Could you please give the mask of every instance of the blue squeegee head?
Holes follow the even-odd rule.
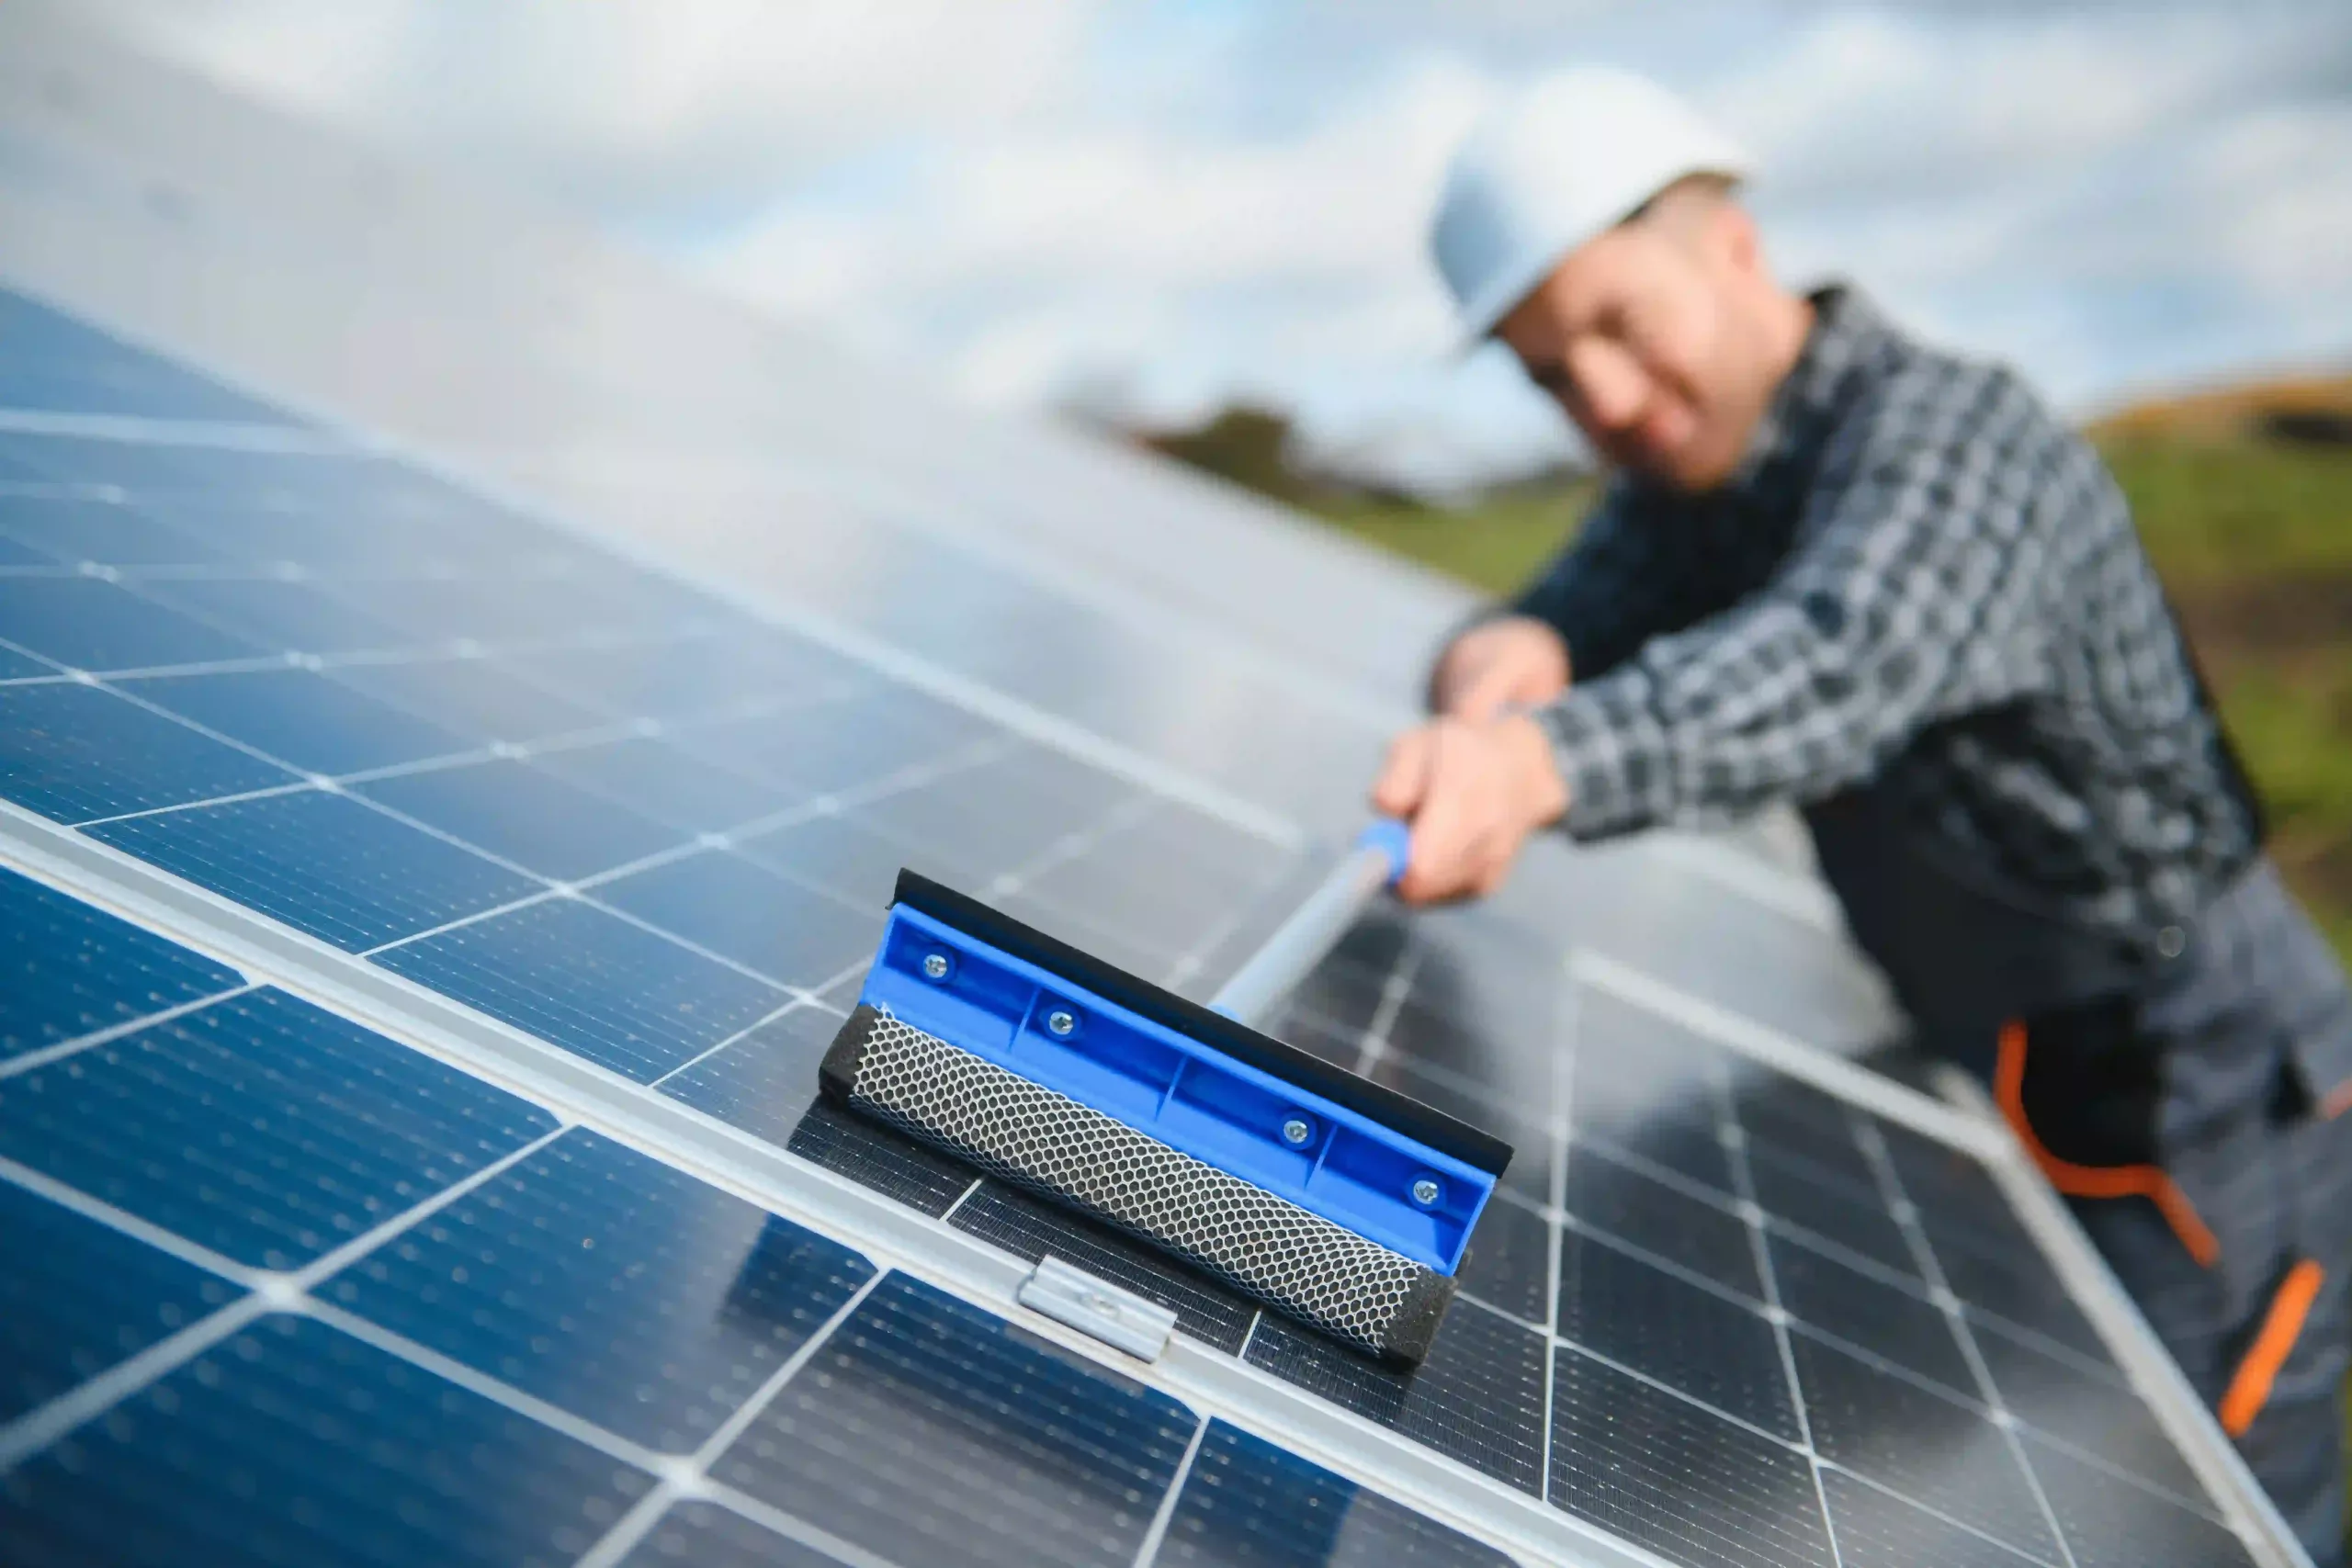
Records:
[[[952,1152],[1010,1182],[1099,1218],[1225,1280],[1247,1294],[1363,1350],[1408,1364],[1423,1359],[1454,1291],[1453,1269],[1510,1150],[1485,1134],[1115,970],[958,895],[907,874],[859,1004],[837,1037],[820,1076],[830,1097]]]

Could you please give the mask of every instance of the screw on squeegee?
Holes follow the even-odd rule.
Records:
[[[1282,1124],[1281,1132],[1285,1142],[1294,1146],[1302,1146],[1309,1142],[1313,1132],[1312,1126],[1305,1118],[1292,1117]]]
[[[933,981],[944,981],[951,972],[951,961],[945,953],[934,952],[923,956],[921,967],[925,976]]]
[[[1425,1208],[1435,1206],[1442,1195],[1442,1190],[1438,1181],[1432,1178],[1423,1177],[1413,1182],[1409,1194],[1417,1204]]]
[[[1077,1026],[1077,1017],[1067,1009],[1056,1009],[1046,1015],[1046,1022],[1048,1032],[1057,1037],[1067,1038],[1073,1033]]]

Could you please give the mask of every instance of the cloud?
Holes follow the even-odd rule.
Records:
[[[1094,7],[1090,0],[93,0],[118,27],[261,96],[304,108],[375,139],[514,179],[611,214],[687,209],[765,197],[845,150],[883,139],[963,133],[1015,117],[1076,74]]]
[[[2153,383],[2352,353],[2352,10],[2336,0],[1854,4],[1516,5],[1505,0],[1298,0],[1138,7],[1060,0],[763,3],[754,0],[102,0],[121,25],[217,72],[387,143],[551,193],[669,254],[715,285],[799,318],[984,402],[1039,408],[1083,388],[1170,419],[1243,395],[1294,406],[1312,445],[1425,483],[1546,459],[1568,448],[1558,418],[1488,355],[1455,361],[1420,231],[1452,141],[1488,92],[1530,71],[1577,55],[1621,59],[1687,90],[1757,146],[1767,165],[1756,195],[1775,254],[1793,276],[1853,276],[1930,333],[2017,361],[2072,407]]]
[[[1286,136],[1190,135],[1180,126],[1054,124],[974,144],[939,145],[881,171],[853,198],[817,206],[790,199],[705,247],[705,276],[785,310],[835,321],[899,350],[949,360],[967,390],[997,400],[1044,400],[1070,364],[1128,360],[1148,376],[1155,344],[1173,373],[1212,344],[1229,354],[1254,341],[1284,356],[1392,357],[1423,352],[1443,337],[1443,313],[1422,272],[1420,227],[1452,143],[1476,112],[1486,85],[1475,73],[1441,61],[1415,67]]]

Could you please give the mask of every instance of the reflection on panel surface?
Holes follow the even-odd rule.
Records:
[[[1679,1563],[1717,1566],[1905,1561],[2164,1562],[2236,1550],[2207,1497],[1980,1166],[1566,975],[1572,940],[1770,1016],[1777,979],[1821,964],[1818,933],[1758,906],[1645,884],[1625,860],[1545,855],[1490,906],[1361,926],[1296,995],[1275,1031],[1310,1052],[1495,1132],[1516,1149],[1430,1361],[1412,1374],[1373,1365],[1148,1250],[814,1100],[815,1066],[854,992],[899,867],[930,873],[1143,976],[1204,996],[1315,868],[1314,854],[1137,764],[1114,772],[1017,729],[399,461],[340,450],[272,450],[0,432],[0,797],[591,1066],[618,1093],[658,1096],[1023,1260],[1056,1253],[1174,1309],[1181,1332],[1283,1397],[1385,1432]],[[695,1175],[59,895],[0,878],[0,964],[38,976],[0,1001],[0,1225],[51,1261],[17,1280],[0,1389],[0,1563],[77,1561],[125,1495],[153,1498],[156,1532],[114,1542],[124,1561],[158,1560],[173,1529],[264,1561],[571,1561],[616,1529],[614,1560],[1115,1562],[1492,1562],[1487,1551],[1386,1498],[785,1219]],[[1223,656],[1172,661],[1164,642],[978,556],[880,524],[808,556],[842,620],[1144,754],[1277,806],[1350,798],[1373,736]],[[0,367],[0,394],[165,420],[274,415],[0,294],[48,359]],[[263,1489],[198,1527],[195,1512],[242,1475]],[[680,1463],[704,1492],[648,1495]],[[813,516],[778,525],[795,541],[842,526]],[[450,1471],[435,1436],[481,1458]]]
[[[1403,1506],[899,1272],[658,1156],[624,1145],[277,990],[240,988],[219,965],[45,887],[10,878],[0,892],[41,918],[45,953],[83,969],[40,1060],[1,1071],[0,1186],[0,1563],[25,1568],[86,1564],[565,1563],[599,1550],[611,1561],[829,1564],[861,1548],[901,1563],[1129,1562],[1159,1520],[1161,1562],[1248,1564],[1500,1562],[1496,1554]],[[867,1171],[896,1156],[882,1148],[827,1164]]]

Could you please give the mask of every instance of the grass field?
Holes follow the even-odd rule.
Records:
[[[2143,535],[2214,684],[2227,722],[2270,807],[2275,857],[2348,960],[2352,958],[2352,446],[2300,445],[2260,434],[2261,398],[2240,393],[2138,407],[2100,423],[2093,433],[2131,500]],[[1336,525],[1495,592],[1520,583],[1570,535],[1591,495],[1587,486],[1504,495],[1456,511],[1348,497],[1300,498]],[[2297,386],[2297,407],[2331,399],[2352,410],[2352,380]]]

